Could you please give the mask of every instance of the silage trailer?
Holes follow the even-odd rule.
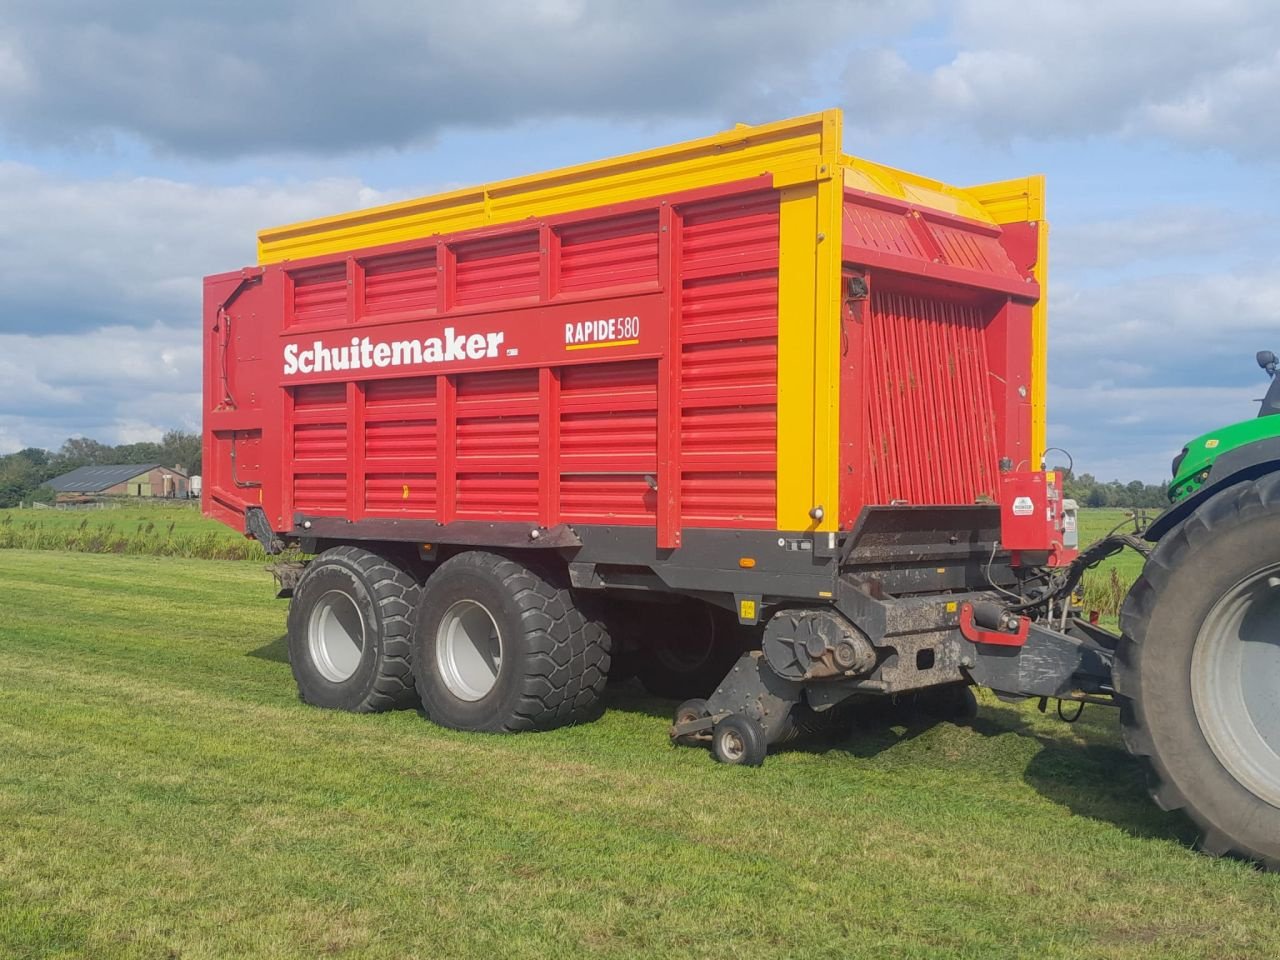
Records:
[[[853,703],[916,697],[938,709],[965,710],[975,683],[1007,696],[1118,704],[1129,749],[1149,762],[1157,801],[1188,811],[1210,851],[1280,862],[1280,656],[1268,630],[1280,581],[1274,457],[1246,452],[1221,469],[1197,447],[1194,474],[1145,537],[1116,535],[1080,551],[1060,475],[1045,469],[1047,227],[1040,176],[959,188],[844,154],[841,113],[830,111],[626,156],[260,232],[257,265],[207,278],[204,287],[204,511],[278,552],[290,547],[311,559],[281,567],[292,669],[303,700],[322,707],[367,711],[420,704],[432,721],[462,730],[523,732],[591,719],[609,679],[637,674],[651,692],[680,700],[670,734],[679,743],[708,743],[721,762],[758,765],[770,747]],[[1151,555],[1114,635],[1078,616],[1071,599],[1085,568],[1126,545]]]

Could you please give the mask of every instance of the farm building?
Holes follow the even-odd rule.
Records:
[[[53,489],[59,501],[91,497],[124,496],[150,498],[184,498],[188,497],[189,481],[183,470],[156,464],[126,464],[122,465],[99,465],[82,467],[48,481],[47,485]]]

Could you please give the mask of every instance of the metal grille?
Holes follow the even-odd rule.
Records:
[[[997,469],[995,418],[988,381],[989,369],[984,332],[988,313],[983,306],[879,289],[873,293],[865,347],[867,502],[885,504],[897,500],[917,504],[965,504],[996,493]]]
[[[682,347],[680,381],[681,483],[682,516],[686,525],[772,527],[776,521],[776,454],[779,208],[776,193],[694,205],[683,210],[680,321]]]

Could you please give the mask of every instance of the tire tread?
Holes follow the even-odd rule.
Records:
[[[1182,811],[1200,829],[1200,850],[1215,856],[1230,855],[1257,862],[1272,870],[1280,864],[1232,837],[1200,813],[1177,786],[1156,746],[1152,733],[1152,713],[1142,695],[1141,677],[1144,651],[1152,649],[1146,630],[1161,598],[1169,587],[1172,575],[1197,547],[1209,541],[1224,524],[1235,523],[1280,502],[1280,474],[1270,474],[1257,481],[1235,484],[1212,496],[1158,542],[1124,601],[1120,615],[1121,640],[1117,648],[1113,678],[1120,705],[1121,734],[1127,751],[1145,765],[1148,791],[1157,805],[1165,811]]]
[[[341,545],[328,550],[317,559],[340,563],[357,572],[369,586],[381,620],[381,641],[383,655],[371,690],[353,712],[370,713],[415,707],[418,702],[412,667],[414,615],[421,586],[412,575],[384,557],[363,548],[351,545]]]
[[[462,553],[442,563],[438,573],[464,566],[479,568],[495,578],[517,606],[529,651],[519,683],[519,695],[513,708],[496,728],[504,733],[545,730],[594,719],[599,713],[610,661],[610,637],[599,622],[586,616],[575,603],[565,576],[553,569],[479,550]]]

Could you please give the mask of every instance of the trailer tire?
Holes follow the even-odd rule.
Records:
[[[512,732],[548,729],[596,718],[608,675],[610,639],[607,630],[577,606],[565,580],[558,573],[488,552],[471,550],[443,562],[425,583],[416,620],[414,662],[417,687],[428,716],[442,726],[467,731]]]
[[[411,664],[413,618],[420,588],[418,581],[394,562],[367,550],[352,546],[341,546],[325,551],[308,564],[294,590],[288,612],[288,645],[290,665],[302,700],[319,707],[357,712],[374,712],[415,706],[417,700]]]
[[[1213,855],[1234,855],[1280,870],[1280,715],[1272,686],[1280,677],[1280,645],[1267,627],[1280,611],[1280,592],[1273,587],[1280,570],[1280,475],[1272,474],[1256,481],[1233,485],[1210,497],[1157,544],[1123,604],[1114,678],[1121,701],[1121,729],[1128,751],[1147,763],[1151,795],[1164,810],[1183,810],[1201,831],[1200,848]]]

